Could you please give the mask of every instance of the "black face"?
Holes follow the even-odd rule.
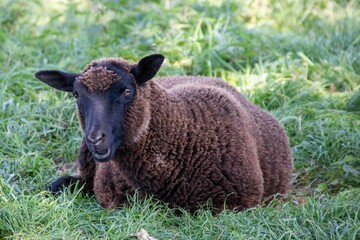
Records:
[[[126,72],[114,62],[108,63],[103,66],[120,76],[120,81],[114,81],[106,91],[90,91],[83,83],[79,82],[78,78],[80,74],[66,72],[55,70],[44,70],[38,71],[35,75],[38,79],[52,87],[61,91],[72,92],[77,100],[79,114],[85,134],[87,146],[92,153],[95,160],[101,162],[105,162],[111,160],[122,143],[123,139],[124,121],[129,105],[132,101],[136,93],[137,86],[141,89],[141,85],[150,80],[155,76],[164,60],[164,56],[160,54],[153,54],[140,59],[138,63],[133,65],[130,72]]]
[[[136,89],[134,79],[128,74],[124,72],[117,72],[117,74],[121,75],[121,80],[113,83],[111,85],[106,91],[96,91],[90,92],[86,86],[77,80],[75,81],[73,94],[77,101],[78,108],[80,119],[83,120],[83,125],[85,134],[86,142],[88,149],[92,152],[94,159],[100,162],[105,162],[112,159],[116,151],[120,146],[122,144],[124,121],[127,109],[135,95]]]

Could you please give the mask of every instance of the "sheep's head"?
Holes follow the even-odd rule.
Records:
[[[101,162],[105,162],[112,159],[117,149],[121,146],[123,139],[123,125],[127,109],[129,105],[135,97],[138,86],[153,78],[156,74],[164,60],[164,56],[158,54],[154,54],[142,58],[137,64],[132,64],[120,59],[108,58],[94,61],[87,66],[81,74],[70,73],[54,70],[43,70],[36,73],[35,77],[44,82],[52,87],[63,91],[72,92],[77,101],[78,110],[81,126],[85,134],[87,146],[92,153],[95,160]]]

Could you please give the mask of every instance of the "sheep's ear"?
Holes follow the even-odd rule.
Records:
[[[76,79],[80,74],[70,73],[54,70],[43,70],[36,72],[35,77],[42,81],[43,82],[56,89],[63,91],[72,92],[73,90],[73,85]]]
[[[160,68],[163,62],[165,57],[163,55],[159,54],[154,54],[145,57],[140,60],[131,70],[131,72],[135,78],[135,79],[138,84],[141,84],[153,78],[156,74]]]

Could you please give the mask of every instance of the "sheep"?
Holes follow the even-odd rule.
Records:
[[[160,54],[152,54],[141,59],[135,64],[120,58],[104,58],[93,61],[79,74],[53,70],[38,71],[35,75],[41,81],[56,89],[73,93],[76,98],[79,122],[84,135],[82,141],[78,158],[79,176],[62,176],[48,187],[52,193],[59,193],[66,187],[70,187],[77,183],[88,193],[93,194],[101,206],[107,208],[114,208],[122,206],[127,203],[128,196],[137,193],[141,198],[147,195],[166,203],[171,207],[180,207],[193,212],[205,203],[210,202],[214,210],[221,211],[225,209],[239,211],[257,206],[265,199],[278,194],[285,194],[290,186],[292,171],[291,153],[287,136],[283,128],[274,117],[249,101],[234,88],[221,79],[197,76],[178,76],[154,78],[164,61],[164,56]]]

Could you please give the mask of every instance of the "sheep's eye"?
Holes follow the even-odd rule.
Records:
[[[129,89],[125,89],[123,93],[125,96],[129,96],[131,94],[131,90]]]
[[[80,95],[76,92],[73,93],[74,98],[76,98],[76,100],[79,96]]]

